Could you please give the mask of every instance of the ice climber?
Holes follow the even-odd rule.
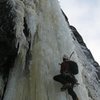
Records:
[[[61,87],[61,91],[65,91],[67,89],[69,94],[72,96],[73,100],[78,100],[78,98],[76,94],[73,90],[73,88],[77,83],[78,85],[78,83],[74,75],[78,74],[78,68],[77,64],[73,61],[70,60],[68,56],[64,55],[63,58],[63,62],[59,65],[61,66],[60,73],[60,74],[53,77],[54,80],[61,83],[62,84],[64,85]]]

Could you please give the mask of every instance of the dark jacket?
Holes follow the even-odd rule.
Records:
[[[70,67],[68,62],[67,61],[63,61],[60,65],[61,65],[61,69],[60,72],[63,73],[70,72]]]

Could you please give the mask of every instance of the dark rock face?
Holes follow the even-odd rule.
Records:
[[[4,2],[0,2],[0,74],[4,75],[3,76],[3,78],[8,77],[8,75],[9,71],[13,64],[17,49],[16,50],[15,43],[15,36],[14,32],[15,34],[14,25],[15,25],[14,20],[13,20],[15,16],[13,12],[13,10],[11,6],[7,1],[8,0],[4,0]]]
[[[15,15],[13,12],[12,6],[9,4],[8,0],[1,0],[0,3],[0,75],[2,78],[3,79],[3,83],[4,83],[2,88],[4,89],[2,90],[0,90],[1,91],[3,91],[2,93],[0,92],[0,100],[3,100],[4,92],[5,94],[6,86],[8,81],[9,73],[10,69],[13,67],[15,59],[17,52],[17,48],[15,46],[15,36],[16,38],[15,34],[14,25],[15,25],[14,21]]]
[[[83,40],[81,36],[78,32],[75,27],[70,25],[70,29],[71,29],[74,35],[79,43],[80,44],[84,46],[86,46],[86,45]]]
[[[16,31],[15,27],[16,23],[15,20],[17,16],[16,13],[16,7],[13,7],[13,4],[12,6],[10,0],[2,0],[4,1],[0,1],[0,75],[3,81],[3,85],[2,90],[1,89],[0,91],[3,91],[2,92],[2,93],[0,92],[0,96],[0,100],[3,100],[6,88],[8,81],[9,73],[11,69],[12,69],[14,65],[15,59],[17,57],[17,53],[19,48],[19,43],[16,48]],[[24,23],[23,25],[24,29],[23,27],[23,32],[26,38],[28,38],[27,40],[29,40],[29,34],[29,30],[27,25],[26,18],[23,18],[23,23]],[[25,66],[28,66],[29,64],[30,59],[29,59],[31,55],[30,52],[30,45],[31,45],[30,41],[28,41],[28,43],[29,49],[27,51],[25,63]]]
[[[61,8],[62,14],[64,15],[66,22],[67,20],[67,22],[69,26],[69,22],[67,17],[62,9]]]

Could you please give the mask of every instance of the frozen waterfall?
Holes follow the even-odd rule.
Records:
[[[6,7],[10,8],[9,13],[8,15],[13,17],[8,17],[8,19],[10,18],[14,21],[13,28],[14,29],[13,33],[15,37],[13,40],[11,45],[12,45],[16,46],[13,48],[17,48],[17,52],[13,66],[10,70],[9,72],[9,76],[7,79],[6,83],[6,87],[3,85],[4,83],[1,75],[0,80],[0,92],[2,96],[2,100],[72,100],[71,96],[69,95],[68,95],[67,91],[63,92],[60,91],[61,84],[56,82],[53,80],[53,76],[59,74],[60,68],[61,67],[57,64],[61,62],[62,62],[62,56],[65,54],[70,55],[74,50],[74,54],[70,59],[78,63],[79,69],[79,74],[75,76],[78,80],[80,84],[80,85],[74,88],[74,90],[78,96],[79,100],[99,100],[100,98],[100,84],[97,79],[96,69],[94,66],[86,56],[84,52],[85,51],[85,47],[80,45],[77,40],[63,14],[60,8],[59,3],[57,0],[5,0],[1,2],[0,3],[0,8],[2,4],[3,5],[4,5],[2,9]],[[5,25],[9,25],[9,23]],[[1,12],[1,7],[0,10]]]

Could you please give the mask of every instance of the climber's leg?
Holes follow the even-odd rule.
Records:
[[[65,77],[61,74],[55,76],[52,78],[56,81],[62,83],[60,84],[65,84],[66,82],[66,77]]]
[[[70,88],[68,88],[68,93],[72,96],[73,100],[78,100],[78,98],[75,92],[74,92],[72,87]]]

